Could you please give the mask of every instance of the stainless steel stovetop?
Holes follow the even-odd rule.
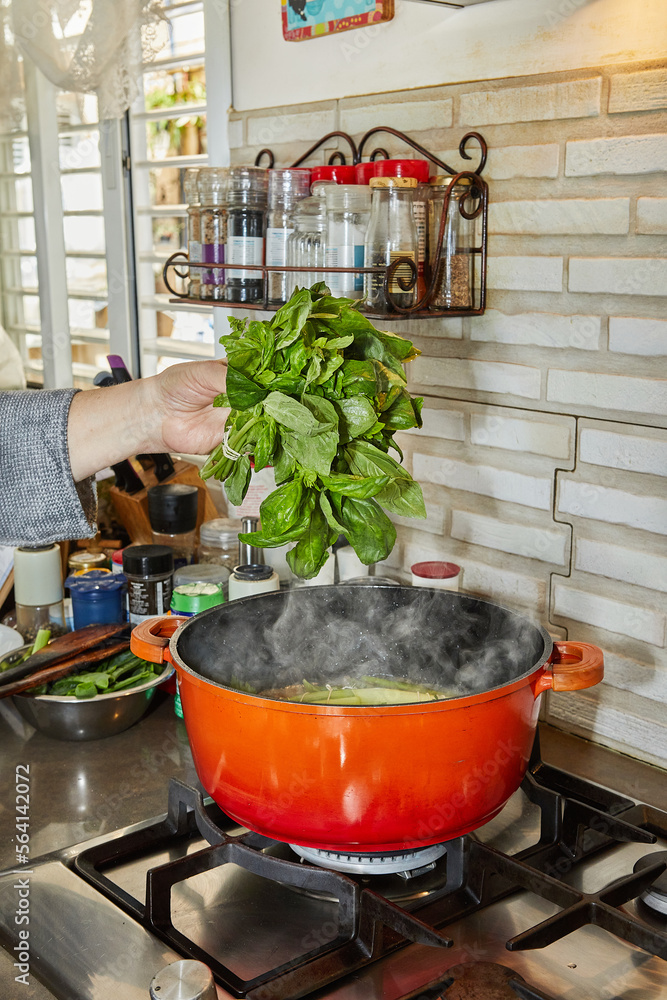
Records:
[[[667,996],[667,916],[654,915],[639,898],[622,901],[628,892],[609,895],[596,920],[636,920],[662,959],[598,926],[583,926],[540,948],[509,951],[505,942],[560,913],[574,895],[558,885],[592,894],[631,874],[637,860],[667,850],[667,816],[655,809],[641,810],[631,801],[606,789],[575,780],[576,805],[570,808],[570,829],[584,833],[573,860],[566,849],[548,863],[547,888],[525,870],[524,888],[450,921],[439,902],[428,895],[447,879],[447,855],[432,869],[407,880],[399,875],[355,876],[356,884],[395,901],[454,942],[450,948],[411,943],[396,948],[396,931],[385,930],[381,958],[322,987],[317,994],[330,1000],[394,1000],[411,995],[449,997],[446,971],[466,963],[495,963],[509,968],[534,991],[500,994],[455,992],[451,997],[520,996],[578,1000],[658,1000]],[[147,820],[107,836],[35,859],[27,870],[0,872],[0,941],[9,952],[21,945],[21,887],[28,887],[30,970],[58,1000],[148,1000],[151,980],[162,967],[184,956],[162,940],[164,917],[157,917],[157,930],[150,930],[135,916],[146,907],[146,872],[182,858],[208,858],[212,850],[193,824],[164,844],[156,841],[157,820]],[[260,979],[267,970],[296,964],[306,952],[326,957],[343,920],[336,898],[317,881],[297,888],[278,884],[235,863],[233,852],[224,866],[204,869],[172,886],[170,913],[175,932],[209,954],[241,981]],[[530,796],[547,797],[554,809],[547,820],[523,789],[514,795],[498,817],[449,852],[450,882],[461,859],[482,845],[493,850],[471,882],[483,894],[501,878],[505,855],[526,857],[562,818],[564,804],[557,771],[557,790]],[[269,1000],[300,993],[294,979],[287,987],[279,981],[255,984],[248,995]],[[249,836],[254,852],[301,863],[286,845],[267,844]],[[232,842],[245,832],[214,808],[206,811]],[[618,842],[614,837],[627,834],[625,818],[654,843]],[[25,997],[25,988],[17,981],[1,986],[3,1000]],[[109,882],[120,890],[120,905],[106,897]],[[91,869],[100,875],[101,889],[87,881]],[[218,997],[235,996],[233,989],[218,985]],[[574,924],[589,904],[586,900],[575,908]],[[446,984],[429,995],[426,988],[441,981]],[[499,866],[494,876],[488,871],[488,859]],[[149,845],[136,847],[148,834]]]

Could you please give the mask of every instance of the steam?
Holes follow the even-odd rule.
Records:
[[[345,585],[323,588],[306,588],[231,604],[203,616],[183,633],[178,649],[185,662],[207,678],[233,687],[248,683],[256,692],[301,683],[304,678],[314,683],[336,686],[353,683],[365,675],[396,679],[467,695],[498,687],[527,672],[544,652],[544,637],[540,630],[526,619],[493,604],[454,593],[421,588]]]

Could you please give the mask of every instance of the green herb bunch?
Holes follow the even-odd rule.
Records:
[[[213,477],[224,482],[227,498],[236,507],[243,502],[251,477],[251,456],[256,471],[273,465],[277,487],[260,505],[261,531],[240,535],[241,540],[266,549],[296,543],[286,556],[294,575],[306,579],[316,576],[328,558],[328,549],[342,533],[353,547],[364,565],[384,560],[393,548],[397,533],[385,510],[402,516],[426,517],[421,489],[401,464],[387,454],[390,446],[403,457],[393,438],[394,432],[420,426],[422,399],[412,397],[407,390],[403,364],[421,353],[407,339],[377,330],[358,309],[356,300],[332,297],[325,283],[297,290],[269,322],[229,319],[233,332],[220,338],[228,359],[226,393],[217,398],[214,405],[231,407],[223,443],[212,452],[201,471],[202,479]]]

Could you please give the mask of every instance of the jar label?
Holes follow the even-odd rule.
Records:
[[[264,250],[264,237],[228,236],[226,247],[225,261],[230,264],[238,264],[259,265],[263,264]],[[228,278],[236,280],[256,280],[261,281],[263,275],[258,271],[235,270],[228,273]]]
[[[413,273],[407,262],[398,266],[392,274],[392,278],[389,284],[389,291],[393,294],[410,294],[414,291],[408,287],[412,281]],[[415,254],[413,250],[398,250],[389,252],[389,264],[400,258],[408,258],[415,263]],[[399,278],[408,288],[401,287],[399,283]]]
[[[287,254],[287,241],[289,236],[294,230],[290,228],[267,228],[266,235],[266,266],[281,266],[286,264]]]
[[[201,262],[202,258],[202,246],[200,242],[195,240],[188,240],[188,257],[191,262]]]
[[[137,624],[148,618],[168,613],[170,607],[172,591],[172,575],[162,580],[136,580],[128,579],[128,593],[129,619],[131,624]]]
[[[331,267],[344,267],[355,268],[364,266],[364,245],[344,245],[327,247],[325,253],[326,266]],[[356,292],[360,296],[363,291],[363,274],[329,273],[326,278],[333,295],[340,294],[349,295]]]

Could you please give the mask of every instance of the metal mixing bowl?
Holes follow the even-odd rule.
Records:
[[[158,686],[168,679],[173,673],[173,667],[168,664],[158,678],[121,691],[98,695],[90,699],[78,699],[73,696],[32,695],[27,692],[13,696],[13,701],[22,717],[39,731],[50,737],[62,740],[81,741],[101,739],[121,732],[133,725],[145,714]],[[11,663],[12,658],[18,659],[28,647],[24,647],[5,658]]]

